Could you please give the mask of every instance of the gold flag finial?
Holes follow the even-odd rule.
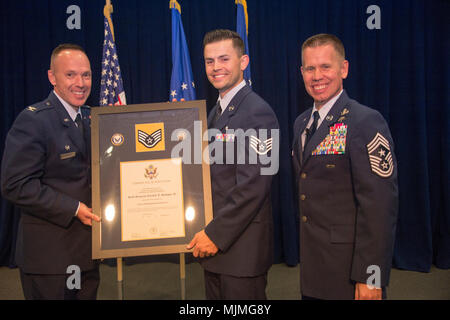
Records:
[[[171,9],[174,8],[178,10],[181,16],[181,8],[178,2],[176,1],[178,0],[170,0],[169,8]]]
[[[248,18],[247,5],[246,0],[235,0],[235,4],[241,4],[243,6],[245,17],[246,29],[246,33],[248,37]]]
[[[107,0],[106,3],[106,5],[104,7],[104,15],[108,21],[111,31],[113,40],[115,41],[113,23],[112,25],[111,13],[113,13],[113,7],[110,1],[111,0]]]

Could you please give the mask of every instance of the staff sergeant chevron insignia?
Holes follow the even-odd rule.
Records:
[[[162,133],[161,129],[159,129],[154,132],[150,134],[148,134],[144,131],[138,130],[138,141],[146,147],[150,149],[156,146],[162,139]]]
[[[272,138],[270,138],[264,141],[262,141],[255,136],[251,135],[253,136],[250,136],[250,146],[256,153],[260,155],[264,155],[268,153],[272,148]]]
[[[368,152],[371,168],[373,172],[381,177],[386,178],[390,177],[392,175],[394,167],[392,155],[389,144],[388,140],[383,136],[379,133],[377,133],[371,142],[367,146]]]

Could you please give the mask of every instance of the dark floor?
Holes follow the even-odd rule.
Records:
[[[123,292],[125,300],[177,300],[181,298],[179,265],[172,262],[148,262],[130,265],[124,264],[123,269]],[[450,300],[450,270],[445,270],[432,267],[431,272],[423,273],[393,269],[391,273],[391,279],[388,291],[388,299],[393,300]],[[275,264],[269,271],[267,291],[268,300],[300,300],[299,287],[299,267],[289,267],[284,264]],[[19,270],[6,267],[0,267],[0,300],[19,300],[23,299],[19,276]],[[194,262],[186,264],[186,300],[204,300],[204,293],[203,272],[199,264]],[[112,300],[118,298],[117,280],[117,269],[102,263],[101,268],[101,281],[98,293],[98,300]]]

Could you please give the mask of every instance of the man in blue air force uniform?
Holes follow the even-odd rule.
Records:
[[[382,299],[389,281],[398,207],[397,168],[393,142],[388,126],[380,113],[349,98],[343,87],[343,81],[348,75],[348,63],[342,42],[333,35],[320,34],[307,39],[302,46],[302,65],[301,70],[306,90],[314,98],[314,107],[307,110],[296,119],[294,126],[293,159],[300,216],[300,261],[301,291],[303,299]]]
[[[83,106],[91,91],[91,72],[89,60],[81,47],[71,44],[64,44],[55,48],[52,54],[48,77],[54,89],[46,99],[23,110],[16,119],[7,136],[1,170],[1,183],[2,195],[21,209],[16,252],[16,262],[19,267],[25,299],[95,299],[99,282],[98,264],[92,260],[91,249],[91,230],[92,220],[99,221],[90,208],[91,204],[90,171],[90,134],[89,107]],[[75,280],[68,287],[66,278],[73,273],[80,269],[81,273],[79,286]]]
[[[219,99],[217,104],[212,110],[208,119],[208,127],[218,129],[214,138],[217,143],[215,152],[216,162],[211,165],[211,172],[214,218],[204,229],[195,235],[188,248],[194,248],[193,256],[203,258],[200,262],[205,271],[206,299],[266,299],[265,291],[267,280],[267,273],[273,261],[273,223],[270,192],[273,172],[266,175],[262,174],[263,166],[261,156],[274,154],[273,158],[278,158],[278,142],[271,133],[278,128],[278,121],[271,107],[245,84],[243,73],[249,62],[249,57],[245,55],[243,42],[237,33],[229,30],[214,30],[205,35],[204,44],[205,68],[209,80],[214,87],[219,90]],[[254,133],[250,134],[245,138],[244,149],[240,150],[240,145],[244,140],[238,129],[245,131],[255,129]],[[224,150],[222,158],[217,160],[220,147]],[[252,163],[248,161],[253,155],[259,161]],[[245,153],[246,163],[238,161]],[[262,128],[267,134],[257,135]]]

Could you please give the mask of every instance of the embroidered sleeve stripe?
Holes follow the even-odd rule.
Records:
[[[262,152],[257,149],[258,148],[252,145],[251,146],[251,147],[256,153],[260,155],[264,155],[268,153],[271,149],[272,148],[265,148],[263,152],[262,150]]]
[[[388,161],[389,167],[384,170],[380,168],[380,164],[384,160],[380,158],[375,156],[369,156],[371,168],[373,172],[374,172],[382,177],[388,177],[392,174],[394,166],[393,163],[392,157],[386,158],[387,163]]]
[[[250,142],[250,146],[254,148],[256,148],[257,147],[259,143],[251,141]]]
[[[258,137],[252,136],[250,136],[250,141],[251,143],[255,143],[257,144],[261,142],[262,141],[257,138]]]
[[[369,153],[373,152],[377,147],[377,146],[381,144],[383,146],[388,150],[390,150],[389,143],[386,138],[385,138],[379,133],[377,133],[373,140],[367,145],[367,146]]]
[[[388,150],[390,151],[390,148],[389,143],[382,140],[378,140],[374,142],[376,143],[370,147],[368,146],[368,152],[371,153],[379,147],[380,145],[384,147]]]
[[[390,164],[392,161],[392,156],[384,158],[381,158],[377,156],[373,155],[369,155],[370,161],[375,161],[380,162],[384,160],[388,161]]]
[[[390,165],[388,170],[386,171],[384,171],[380,169],[375,165],[372,164],[372,171],[374,172],[380,176],[385,178],[390,177],[393,171],[393,167],[394,166]]]

